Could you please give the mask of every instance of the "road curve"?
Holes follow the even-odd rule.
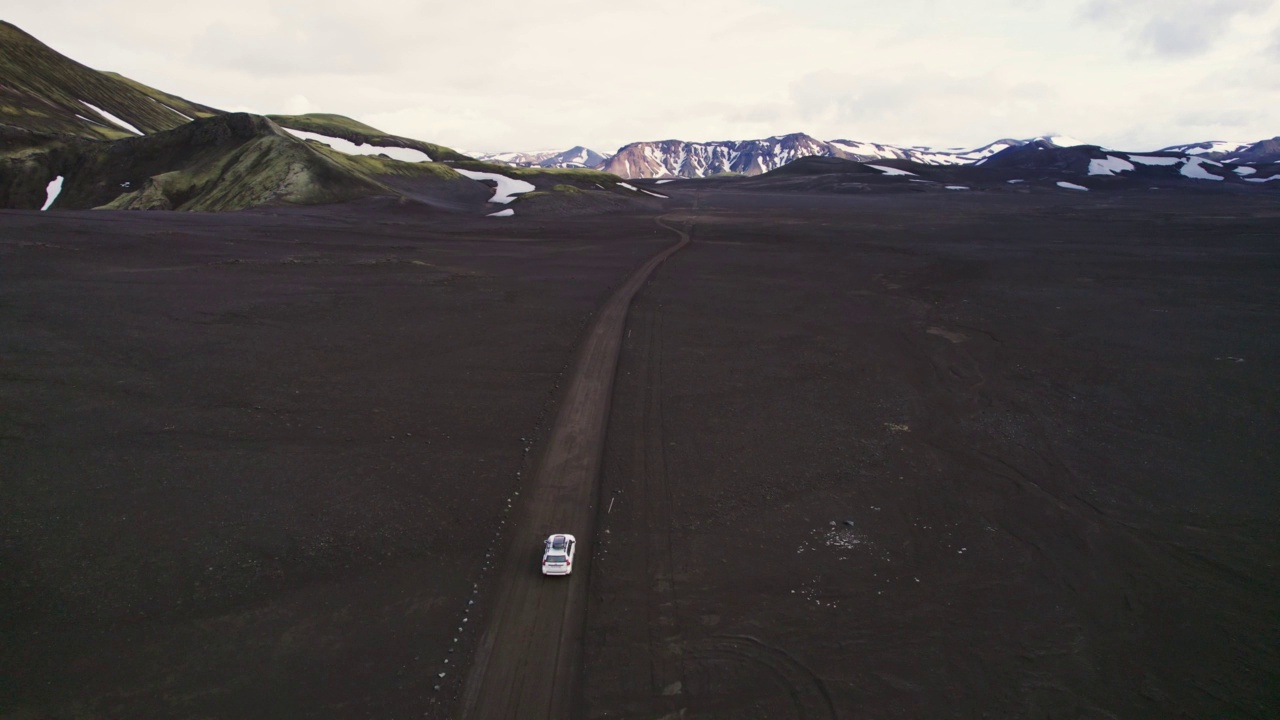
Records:
[[[497,579],[495,598],[470,668],[461,701],[460,716],[480,720],[572,718],[581,672],[580,663],[602,453],[624,325],[631,300],[658,266],[689,243],[689,233],[658,219],[658,224],[678,234],[680,241],[651,258],[618,288],[597,313],[579,349],[574,369],[539,468],[525,493]],[[538,569],[542,540],[553,531],[575,534],[579,543],[571,577],[544,578]]]

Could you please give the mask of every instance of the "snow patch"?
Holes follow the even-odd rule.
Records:
[[[193,118],[192,118],[177,110],[165,104],[159,103],[164,107],[174,113],[185,119],[187,121],[193,121]]]
[[[1184,176],[1192,179],[1222,181],[1224,178],[1208,172],[1203,166],[1209,162],[1196,156],[1188,159],[1185,165],[1181,168],[1180,173]]]
[[[58,176],[48,183],[46,191],[47,197],[46,201],[40,211],[47,211],[56,200],[60,194],[63,186],[64,176]]]
[[[1080,185],[1064,181],[1060,181],[1055,184],[1060,188],[1078,191],[1088,191],[1088,188]]]
[[[632,191],[638,192],[638,188],[634,186],[624,182],[618,182],[617,185]]]
[[[1048,136],[1046,139],[1053,144],[1061,148],[1066,148],[1089,144],[1080,140],[1067,136],[1056,135],[1054,136]]]
[[[1133,164],[1121,158],[1109,155],[1104,159],[1094,159],[1090,161],[1088,172],[1089,175],[1099,175],[1112,176],[1119,172],[1133,171],[1135,168]]]
[[[1264,178],[1245,178],[1245,182],[1258,183],[1264,183],[1269,182],[1275,180],[1280,180],[1280,174]]]
[[[971,189],[967,186],[953,185],[949,185],[944,188],[948,190],[954,190],[961,191]]]
[[[1025,182],[1025,180],[1021,179],[1012,179],[1007,181],[1008,184],[1020,184]]]
[[[456,172],[473,180],[494,182],[496,186],[493,197],[490,198],[489,202],[505,204],[515,199],[515,195],[533,191],[536,187],[528,182],[511,178],[495,173],[473,171],[455,168]]]
[[[917,176],[917,174],[907,171],[892,167],[869,164],[867,166],[880,171],[886,175],[891,176]]]
[[[331,137],[315,133],[288,128],[284,128],[289,134],[304,140],[315,140],[345,154],[352,155],[376,155],[383,154],[395,160],[406,162],[432,162],[431,158],[426,153],[415,149],[395,147],[377,146],[362,143],[358,145],[344,139]]]
[[[973,151],[970,151],[966,154],[971,155],[975,153],[985,158],[1011,147],[1008,143],[993,143],[985,148]]]
[[[1248,142],[1228,141],[1209,141],[1205,143],[1194,144],[1195,146],[1176,146],[1166,149],[1180,152],[1184,152],[1190,155],[1197,155],[1209,153],[1231,153],[1247,147],[1252,144]]]
[[[1183,158],[1171,157],[1130,155],[1128,160],[1148,166],[1170,166],[1183,162]]]
[[[79,102],[99,114],[110,122],[131,132],[137,135],[144,135],[144,133],[135,127],[110,113],[85,101],[81,100]]]
[[[657,193],[649,191],[650,190],[641,189],[640,191],[644,193],[658,198],[665,199],[669,199],[669,196],[664,195]]]
[[[515,215],[514,209],[510,208],[508,208],[492,213],[488,214],[487,217],[509,217]]]
[[[654,184],[659,185],[667,183],[674,181],[674,179],[663,179],[661,180],[657,180]]]
[[[835,140],[828,143],[836,148],[850,154],[863,158],[878,158],[885,159],[904,158],[905,154],[893,148],[889,148],[872,143],[842,140]]]
[[[1252,175],[1256,173],[1256,168],[1245,166],[1247,167],[1237,167],[1234,171],[1237,175],[1241,176],[1245,176]]]

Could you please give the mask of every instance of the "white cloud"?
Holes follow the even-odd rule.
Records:
[[[1275,0],[1091,0],[1083,10],[1084,17],[1101,25],[1125,29],[1140,46],[1158,55],[1180,57],[1203,54],[1222,42],[1230,42],[1233,25],[1264,13],[1276,6]]]
[[[472,150],[526,149],[586,145],[609,152],[627,141],[654,139],[738,139],[801,131],[821,137],[910,144],[977,145],[1002,136],[1024,136],[1058,131],[1107,145],[1145,150],[1220,132],[1248,140],[1280,133],[1280,110],[1267,101],[1280,81],[1280,3],[1276,0],[1064,0],[1052,3],[1003,0],[871,2],[867,0],[649,0],[644,3],[604,3],[588,0],[454,2],[450,0],[387,0],[373,5],[324,0],[302,3],[267,0],[226,0],[213,4],[168,3],[141,13],[124,0],[102,0],[91,5],[51,0],[6,12],[6,18],[74,59],[220,108],[275,112],[325,111],[346,114],[390,132]]]
[[[306,114],[317,110],[305,95],[296,94],[285,101],[283,114],[296,115]]]

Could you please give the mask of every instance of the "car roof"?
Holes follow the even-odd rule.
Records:
[[[550,536],[546,542],[546,544],[550,547],[558,550],[567,549],[569,544],[575,542],[573,535],[563,534],[555,534]]]

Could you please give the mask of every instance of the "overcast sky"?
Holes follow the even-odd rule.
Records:
[[[301,2],[234,0],[137,4],[137,0],[5,0],[0,16],[73,59],[215,107],[264,113],[337,112],[397,134],[471,151],[561,149],[580,144],[609,152],[630,141],[675,138],[690,140],[747,139],[800,131],[817,137],[939,147],[978,146],[996,138],[1062,134],[1119,149],[1142,150],[1207,139],[1257,140],[1280,133],[1280,0],[647,0],[638,3],[601,0],[312,0]]]

